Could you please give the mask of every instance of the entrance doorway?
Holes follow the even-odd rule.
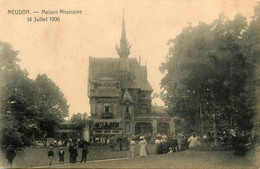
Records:
[[[139,122],[135,124],[135,133],[136,135],[141,134],[151,134],[153,133],[153,129],[151,123],[149,122]]]

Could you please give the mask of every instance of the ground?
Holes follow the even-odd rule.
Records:
[[[80,163],[81,153],[79,148],[79,156],[76,164],[69,164],[69,155],[67,146],[65,149],[65,165],[58,165],[58,158],[57,153],[59,148],[54,148],[55,157],[54,162],[52,167],[59,168],[260,168],[260,155],[259,151],[255,152],[250,152],[247,156],[242,158],[240,157],[234,156],[232,151],[189,151],[177,152],[173,154],[155,155],[154,152],[154,146],[149,145],[149,149],[150,155],[146,157],[138,157],[138,147],[137,145],[136,157],[131,159],[127,157],[128,155],[128,151],[118,151],[118,149],[113,151],[107,146],[90,146],[90,152],[87,163]],[[13,167],[35,167],[46,168],[48,164],[47,154],[48,150],[47,148],[28,148],[22,152],[18,152],[16,158],[15,158]],[[3,157],[0,162],[0,167],[7,167],[6,162]]]

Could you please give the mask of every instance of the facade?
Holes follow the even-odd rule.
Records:
[[[174,123],[172,118],[166,117],[163,118],[154,116],[151,112],[151,95],[153,90],[147,79],[147,69],[146,65],[141,65],[140,60],[138,62],[136,58],[129,58],[130,52],[130,46],[126,38],[125,22],[123,16],[122,33],[120,43],[120,47],[116,47],[119,58],[98,58],[90,57],[89,62],[88,96],[90,101],[91,112],[91,116],[89,119],[90,124],[89,128],[92,135],[104,135],[127,134],[131,135],[146,134],[174,134]]]

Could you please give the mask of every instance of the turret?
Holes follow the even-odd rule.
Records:
[[[120,41],[120,45],[119,49],[116,45],[116,48],[117,52],[120,57],[120,67],[121,71],[128,71],[129,69],[128,57],[130,53],[130,50],[131,46],[129,45],[127,40],[126,37],[125,23],[124,16],[124,11],[123,13],[122,30],[122,32]]]

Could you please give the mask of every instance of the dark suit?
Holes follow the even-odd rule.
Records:
[[[77,158],[78,154],[77,148],[75,146],[72,151],[72,163],[76,163]]]
[[[72,160],[73,146],[71,144],[69,147],[70,158],[70,162],[71,164],[73,160]]]
[[[82,150],[82,155],[81,162],[84,162],[82,161],[86,162],[87,156],[87,155],[89,152],[87,147],[85,145]]]

